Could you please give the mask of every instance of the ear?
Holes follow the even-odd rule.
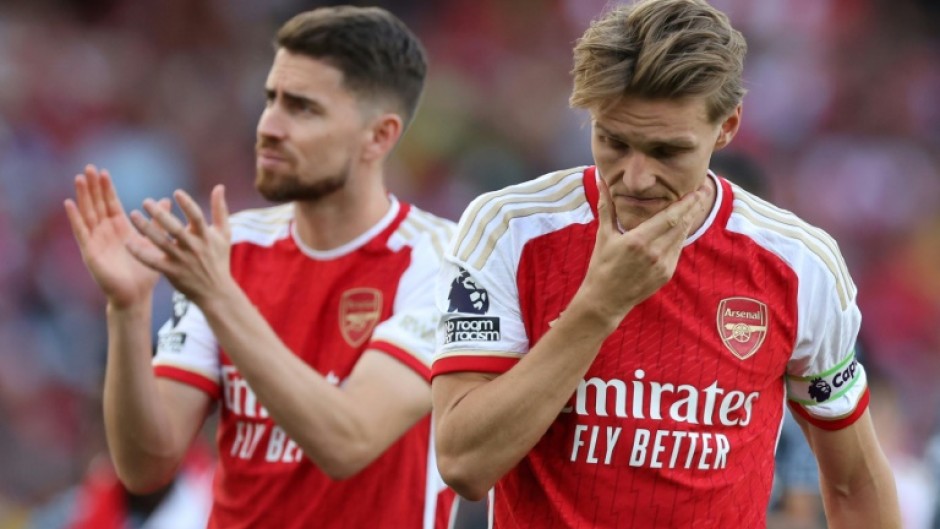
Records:
[[[738,104],[732,113],[721,123],[718,137],[715,144],[715,151],[722,149],[729,144],[736,134],[740,126],[742,113],[742,104]]]
[[[394,148],[402,134],[404,126],[401,116],[395,113],[388,112],[377,115],[372,121],[365,131],[366,136],[364,148],[362,152],[363,158],[369,161],[381,160]]]

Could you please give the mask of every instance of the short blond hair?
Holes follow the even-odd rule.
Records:
[[[746,91],[742,83],[743,61],[748,48],[743,35],[732,27],[727,16],[702,0],[645,0],[638,3],[617,8],[594,21],[574,47],[574,86],[570,101],[572,107],[604,112],[627,95],[655,99],[701,96],[706,97],[709,120],[715,122],[729,115],[741,101]]]

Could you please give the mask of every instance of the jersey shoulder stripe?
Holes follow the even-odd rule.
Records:
[[[405,245],[414,245],[423,236],[427,236],[430,240],[437,255],[441,256],[447,248],[456,230],[456,225],[452,221],[441,218],[412,206],[407,216],[401,223],[395,233],[403,240]]]
[[[734,198],[732,215],[738,215],[758,230],[765,230],[786,238],[797,241],[821,262],[832,279],[839,296],[841,306],[844,311],[855,298],[857,290],[850,276],[845,262],[834,239],[823,230],[808,223],[791,212],[777,207],[733,184]],[[788,262],[787,256],[781,256]]]
[[[575,210],[587,202],[583,188],[583,174],[586,167],[580,167],[547,174],[530,181],[510,186],[498,191],[485,194],[478,198],[469,206],[462,219],[460,231],[454,243],[454,255],[461,261],[472,264],[477,269],[482,268],[496,247],[497,243],[509,229],[510,221],[542,213],[557,213]]]
[[[289,234],[290,225],[294,214],[292,203],[273,207],[244,210],[232,215],[229,220],[232,233],[232,244],[248,242],[262,246],[269,246],[282,239]]]

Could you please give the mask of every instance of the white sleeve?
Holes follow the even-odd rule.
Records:
[[[450,256],[442,267],[438,277],[436,300],[438,311],[443,314],[438,339],[441,355],[458,354],[462,351],[525,354],[529,349],[529,340],[522,320],[517,288],[513,276],[503,273],[507,267],[491,258],[484,270],[474,269]]]
[[[414,246],[411,263],[400,279],[393,304],[393,311],[390,317],[377,325],[373,332],[369,348],[383,351],[411,367],[426,379],[430,378],[430,366],[435,346],[435,331],[439,317],[434,306],[434,282],[440,262],[440,256],[428,239]]]
[[[437,279],[435,301],[441,318],[437,334],[437,355],[434,362],[434,375],[448,372],[471,371],[502,373],[512,367],[531,347],[522,317],[516,275],[521,248],[516,248],[517,242],[510,233],[497,240],[488,258],[475,261],[483,265],[479,268],[474,266],[471,259],[462,259],[458,240],[446,255]],[[472,232],[486,228],[477,224],[478,219],[465,214],[458,226],[458,232]]]
[[[199,387],[208,391],[213,386],[217,390],[220,383],[220,365],[218,344],[201,310],[181,293],[173,292],[173,316],[159,330],[156,354],[153,360],[153,365],[158,376],[170,378]]]
[[[854,415],[866,394],[867,382],[864,369],[855,357],[855,345],[862,317],[856,303],[855,288],[850,278],[837,276],[816,263],[800,268],[798,294],[798,328],[795,348],[787,369],[787,397],[812,419],[823,421],[838,421]],[[843,278],[841,285],[835,283]]]

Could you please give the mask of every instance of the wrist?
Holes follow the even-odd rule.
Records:
[[[198,306],[207,317],[224,312],[226,308],[234,306],[245,295],[234,279],[229,277],[224,281],[220,283],[218,287],[198,298],[190,298],[190,300]]]
[[[107,315],[122,316],[147,315],[152,311],[152,293],[151,295],[143,296],[142,299],[130,301],[108,298],[106,305],[106,311]]]
[[[152,304],[149,298],[147,300],[134,303],[117,303],[110,299],[106,306],[106,317],[109,325],[138,326],[149,329],[150,321],[152,317]]]
[[[581,289],[575,295],[563,313],[578,321],[578,326],[593,333],[597,333],[605,337],[612,333],[620,324],[632,308],[632,306],[625,309],[600,301],[601,298]]]

